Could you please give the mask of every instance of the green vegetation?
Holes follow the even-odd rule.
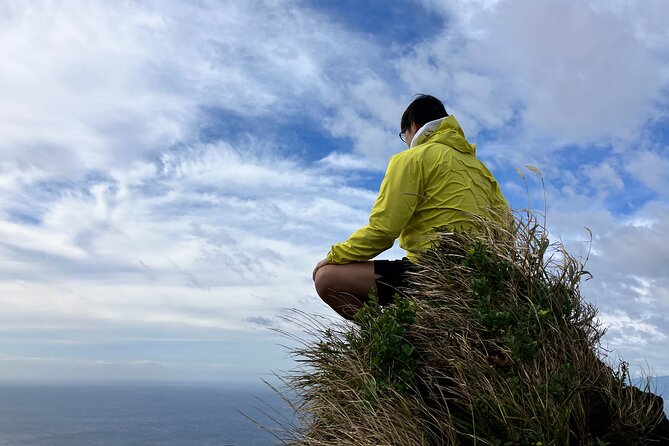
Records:
[[[354,323],[330,321],[306,315],[302,323],[311,337],[294,353],[301,367],[285,379],[296,397],[291,399],[302,426],[290,429],[288,445],[456,445],[460,444],[549,446],[554,445],[610,445],[647,444],[664,414],[651,393],[639,391],[629,385],[629,373],[624,362],[612,368],[602,360],[599,345],[603,332],[596,318],[596,308],[582,300],[579,287],[581,279],[588,274],[581,263],[569,255],[561,244],[551,244],[543,228],[529,213],[504,225],[482,222],[479,235],[442,231],[436,244],[412,274],[411,286],[395,299],[394,305],[381,308],[373,297],[356,315]]]
[[[366,359],[372,379],[364,391],[365,398],[372,403],[380,392],[381,394],[389,387],[401,393],[406,393],[415,379],[415,373],[418,362],[417,352],[407,338],[407,330],[415,321],[416,305],[408,299],[396,298],[395,304],[386,309],[382,309],[377,302],[376,298],[372,295],[369,302],[357,313],[354,319],[358,326],[358,330],[345,333],[345,337],[351,351],[357,354],[369,355]]]

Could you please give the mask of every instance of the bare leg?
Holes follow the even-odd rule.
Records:
[[[374,274],[374,266],[372,261],[336,265],[330,264],[321,267],[317,272],[315,278],[316,291],[323,300],[339,314],[347,319],[351,319],[367,300],[369,292],[376,289],[376,279],[381,276]]]

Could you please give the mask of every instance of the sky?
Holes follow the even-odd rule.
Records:
[[[0,354],[0,381],[101,381],[122,380],[257,381],[295,367],[285,347],[292,342],[274,330],[300,331],[284,318],[298,311],[337,319],[312,288],[311,270],[330,248],[366,222],[390,156],[406,148],[397,136],[402,112],[417,93],[429,93],[443,100],[498,181],[511,206],[546,211],[551,240],[563,242],[575,257],[584,259],[593,278],[582,284],[583,298],[598,306],[601,323],[608,329],[603,343],[613,361],[622,356],[634,370],[669,376],[669,218],[669,2],[662,0],[510,0],[302,1],[298,0],[194,1],[3,1],[0,5]],[[396,245],[378,258],[398,258],[404,254]],[[545,184],[527,168],[528,164],[540,168]]]

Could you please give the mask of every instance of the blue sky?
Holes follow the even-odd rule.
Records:
[[[526,207],[528,197],[516,167],[526,172],[532,208],[544,210],[542,183],[523,166],[539,166],[547,186],[549,231],[578,257],[591,249],[587,268],[595,277],[582,285],[585,298],[597,304],[607,332],[605,346],[638,368],[669,375],[666,344],[669,340],[669,172],[669,3],[662,0],[575,1],[520,0],[319,2],[280,0],[272,1],[4,2],[0,9],[0,293],[0,380],[255,380],[292,365],[272,328],[296,330],[281,318],[293,309],[335,317],[313,291],[311,268],[337,243],[366,221],[389,157],[404,148],[398,137],[400,115],[415,93],[430,93],[442,99],[500,182],[504,193],[514,208]],[[396,258],[403,254],[396,246],[381,257]]]

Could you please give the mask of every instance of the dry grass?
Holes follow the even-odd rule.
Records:
[[[298,446],[427,445],[474,444],[489,445],[646,444],[653,429],[663,418],[662,407],[657,407],[649,393],[636,390],[629,385],[629,374],[624,363],[611,367],[601,360],[599,342],[604,333],[596,318],[596,309],[581,298],[579,285],[588,274],[582,263],[570,255],[560,243],[550,243],[544,228],[531,213],[506,219],[506,224],[482,222],[478,236],[441,231],[438,242],[412,274],[410,286],[392,307],[382,309],[371,303],[360,312],[355,324],[296,313],[295,321],[304,328],[301,347],[293,351],[299,367],[284,379],[295,396],[290,399],[301,426],[292,428],[283,443]],[[599,428],[593,425],[602,418]]]

